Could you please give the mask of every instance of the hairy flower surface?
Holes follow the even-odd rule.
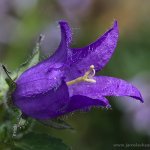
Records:
[[[112,77],[102,76],[95,76],[95,72],[102,70],[104,66],[108,63],[116,47],[119,33],[118,28],[117,21],[115,21],[113,27],[111,28],[93,43],[83,48],[70,48],[72,37],[71,29],[66,21],[60,21],[61,37],[61,41],[59,46],[55,53],[50,57],[25,71],[16,81],[16,89],[12,95],[13,101],[16,106],[21,109],[22,113],[28,116],[38,119],[48,119],[57,117],[74,111],[81,110],[95,106],[110,107],[108,100],[104,97],[109,96],[127,96],[132,97],[139,100],[143,102],[142,96],[138,90],[132,85],[123,80]]]

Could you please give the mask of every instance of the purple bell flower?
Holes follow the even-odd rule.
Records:
[[[40,119],[49,119],[57,117],[72,112],[79,110],[83,110],[95,106],[110,107],[108,100],[104,97],[109,96],[127,96],[132,97],[139,100],[143,102],[142,96],[138,90],[131,84],[123,80],[112,77],[102,76],[95,76],[95,72],[101,71],[110,59],[116,47],[119,33],[118,28],[117,21],[115,21],[113,27],[110,29],[93,43],[83,48],[70,48],[72,37],[71,29],[66,21],[60,21],[61,37],[61,41],[59,46],[55,53],[52,56],[27,70],[17,79],[16,84],[17,85],[16,89],[12,95],[13,101],[16,106],[21,109],[22,113],[33,118]]]

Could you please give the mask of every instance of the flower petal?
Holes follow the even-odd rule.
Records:
[[[65,82],[61,82],[63,83],[56,89],[54,88],[50,90],[45,93],[41,93],[36,95],[29,96],[21,95],[18,94],[18,91],[13,94],[13,101],[16,106],[20,108],[23,113],[24,114],[31,117],[38,119],[48,119],[56,117],[57,115],[61,113],[61,111],[65,109],[69,101],[69,95],[67,86]]]
[[[67,105],[69,98],[68,93],[68,89],[66,85],[66,84],[61,85],[64,75],[63,65],[65,65],[67,58],[68,53],[69,45],[71,41],[71,31],[69,27],[67,22],[63,21],[60,21],[59,24],[60,24],[61,32],[61,41],[59,47],[53,55],[49,58],[30,68],[23,73],[16,81],[17,87],[13,94],[13,100],[14,104],[20,108],[23,112],[25,114],[38,119],[42,118],[46,118],[48,117],[50,118],[56,115],[61,108]],[[62,91],[62,95],[61,97],[61,93]]]
[[[67,108],[64,110],[64,114],[66,114],[70,112],[81,110],[84,110],[95,106],[110,107],[109,103],[107,99],[103,97],[99,97],[99,99],[93,99],[85,96],[79,95],[74,95],[76,96],[72,96],[69,103]]]
[[[59,46],[55,53],[49,58],[49,61],[57,63],[58,66],[65,63],[67,60],[68,53],[71,41],[72,41],[72,33],[71,29],[66,21],[59,21],[59,23],[61,31],[61,41]]]
[[[39,69],[40,67],[43,68],[59,68],[63,67],[66,63],[69,51],[70,51],[69,47],[72,40],[72,34],[71,29],[66,21],[59,21],[59,23],[61,31],[61,41],[59,45],[59,46],[53,55],[48,58],[44,60],[40,63],[38,65]]]
[[[44,93],[54,88],[57,89],[57,87],[59,87],[62,81],[64,75],[62,71],[60,69],[50,68],[45,68],[39,67],[38,65],[36,66],[31,68],[27,70],[18,78],[16,82],[17,88],[15,92],[19,95],[26,96],[32,96],[37,94]],[[44,65],[42,66],[44,67]]]
[[[117,21],[115,21],[113,27],[110,29],[96,41],[93,43],[83,48],[75,48],[70,52],[70,56],[68,60],[68,62],[70,65],[70,72],[73,72],[73,77],[70,77],[69,80],[80,76],[84,74],[88,69],[91,65],[94,65],[96,70],[97,71],[101,70],[107,63],[110,59],[116,47],[118,39],[119,32],[118,29]]]
[[[62,79],[64,72],[62,68],[62,67],[67,59],[67,50],[69,45],[71,41],[71,30],[69,27],[68,23],[64,21],[60,21],[59,24],[60,24],[61,32],[61,42],[59,47],[55,53],[49,58],[41,62],[25,71],[19,78],[17,81],[17,85],[18,85],[20,89],[26,93],[28,92],[32,93],[33,89],[35,92],[33,93],[39,92],[37,93],[42,92],[41,90],[49,89],[52,87],[56,87],[58,83]],[[26,84],[28,84],[32,86],[26,86]],[[35,88],[32,87],[34,86]],[[33,83],[34,81],[34,85]],[[27,90],[24,90],[25,89]]]
[[[75,85],[69,86],[69,93],[72,95],[83,95],[87,96],[91,98],[97,98],[103,96],[127,96],[132,97],[141,101],[142,103],[143,101],[143,99],[138,89],[131,84],[123,80],[112,77],[100,76],[92,78],[96,80],[96,83],[91,83],[83,82]]]

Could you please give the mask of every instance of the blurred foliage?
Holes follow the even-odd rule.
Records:
[[[149,55],[150,57],[150,44],[149,40],[150,32],[150,23],[149,19],[150,7],[150,1],[146,0],[143,1],[139,0],[121,0],[123,1],[115,0],[91,0],[91,4],[86,5],[82,3],[81,7],[88,6],[80,11],[78,8],[80,2],[65,1],[63,5],[58,0],[54,1],[42,0],[44,1],[34,0],[29,1],[23,0],[17,1],[8,1],[6,8],[1,0],[0,7],[7,9],[8,10],[2,12],[0,8],[0,20],[6,20],[7,24],[2,26],[0,22],[0,62],[6,65],[11,71],[15,70],[32,54],[32,50],[35,42],[40,33],[44,34],[45,30],[53,24],[57,26],[56,22],[60,19],[67,19],[72,26],[74,39],[72,47],[82,47],[93,41],[109,27],[114,18],[118,20],[120,31],[120,37],[116,51],[110,62],[100,74],[119,77],[127,80],[141,72],[150,70]],[[10,113],[8,113],[5,105],[1,104],[1,99],[6,96],[1,94],[8,89],[3,77],[0,75],[0,142],[0,150],[6,150],[9,146],[13,150],[20,150],[24,147],[23,149],[41,149],[42,142],[45,147],[45,150],[48,145],[43,143],[52,138],[45,136],[46,133],[60,138],[73,149],[82,150],[98,150],[102,149],[106,150],[113,149],[113,144],[132,143],[149,143],[150,139],[147,135],[138,133],[133,130],[130,130],[126,127],[127,121],[125,125],[122,120],[123,112],[116,107],[115,98],[108,98],[111,102],[112,110],[98,109],[93,109],[89,112],[83,113],[76,113],[66,119],[76,130],[56,130],[44,125],[37,123],[31,129],[31,131],[37,131],[43,134],[44,137],[37,136],[36,133],[30,134],[25,136],[23,141],[18,141],[17,144],[18,148],[14,148],[14,143],[6,144],[3,140],[6,136],[12,138],[12,133],[7,134],[6,130],[12,131],[14,125],[18,121],[14,119],[12,124],[10,124],[11,117]],[[47,56],[52,52],[51,45],[54,41],[49,38],[46,55],[41,48],[41,53]],[[56,146],[56,149],[61,149],[57,143],[60,143],[64,149],[67,149],[61,141],[56,139],[56,145],[50,145],[54,143],[49,142],[50,147]],[[15,25],[11,25],[11,30],[9,26],[9,29],[14,32],[7,32],[7,26],[9,23],[10,18],[16,21]],[[29,3],[26,8],[21,8],[26,4],[20,5],[19,4],[24,2]],[[39,140],[39,145],[35,145],[35,139]],[[3,32],[7,35],[4,43],[4,36]],[[77,13],[71,15],[69,15],[73,12]],[[31,6],[30,3],[34,1]],[[143,148],[136,148],[141,150]]]
[[[31,133],[29,134],[24,136],[22,140],[20,141],[15,142],[16,147],[18,147],[24,150],[38,150],[36,149],[43,150],[67,150],[71,149],[69,148],[64,144],[63,144],[61,140],[56,138],[51,137],[46,134],[39,134]]]

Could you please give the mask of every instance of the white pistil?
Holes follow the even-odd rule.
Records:
[[[72,85],[77,83],[84,82],[96,83],[96,80],[92,79],[91,76],[92,78],[95,74],[94,64],[93,66],[92,64],[87,72],[86,71],[84,75],[75,79],[68,82],[67,83],[68,86]],[[90,76],[91,72],[93,72],[92,76],[91,74]]]

